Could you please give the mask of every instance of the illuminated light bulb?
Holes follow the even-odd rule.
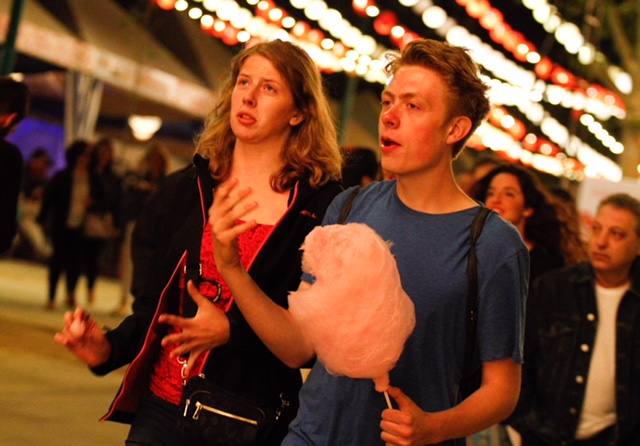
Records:
[[[236,12],[236,11],[240,9],[239,5],[233,1],[223,1],[219,6],[217,10],[217,15],[219,19],[226,21],[230,21]],[[232,37],[227,38],[231,41],[235,41],[235,33]],[[231,32],[229,32],[229,36],[231,36]]]
[[[290,16],[287,16],[282,19],[281,23],[284,28],[289,29],[293,28],[296,24],[296,22],[294,18]]]
[[[204,0],[203,3],[203,7],[209,11],[214,12],[215,12],[221,2],[219,1],[221,0]]]
[[[529,133],[525,136],[524,141],[525,143],[531,146],[535,145],[537,143],[538,139],[536,135],[532,133]]]
[[[554,13],[547,20],[543,25],[543,28],[549,33],[554,33],[558,27],[562,24],[562,20],[558,15]]]
[[[216,21],[213,26],[213,29],[217,32],[222,32],[225,30],[226,26],[225,22],[221,20],[216,20]]]
[[[257,4],[257,8],[263,11],[265,11],[269,10],[271,6],[268,1],[264,0],[262,0]]]
[[[610,149],[611,152],[618,155],[623,153],[624,151],[624,147],[621,143],[617,143],[612,147]]]
[[[380,9],[376,6],[374,5],[370,5],[366,7],[365,11],[366,15],[373,18],[373,17],[377,17],[380,13]]]
[[[239,31],[237,35],[237,39],[240,43],[244,43],[248,42],[251,38],[252,37],[250,33],[245,30],[241,30],[243,31]]]
[[[328,9],[327,5],[321,0],[315,0],[310,3],[304,10],[305,15],[312,20],[319,20]]]
[[[284,15],[282,10],[279,8],[274,8],[269,11],[268,16],[271,21],[276,22],[280,21]]]
[[[130,127],[135,138],[141,141],[149,140],[159,130],[162,125],[162,120],[159,116],[137,115],[130,115],[128,119],[128,124]]]
[[[205,14],[200,19],[201,27],[205,29],[209,29],[212,28],[215,20],[214,19],[211,15]]]
[[[369,0],[353,0],[353,6],[354,8],[362,11],[363,10],[366,8],[369,2]]]
[[[196,20],[200,19],[201,16],[202,18],[203,12],[200,8],[194,7],[189,10],[188,14],[191,19]]]
[[[404,6],[408,7],[412,7],[418,4],[420,0],[399,0],[399,3]]]
[[[230,21],[231,25],[238,29],[243,29],[247,27],[253,16],[253,14],[248,9],[244,8],[239,8],[233,12]]]
[[[485,0],[473,0],[468,2],[465,8],[469,16],[478,19],[489,11],[489,3]]]
[[[175,5],[175,0],[157,0],[156,3],[159,8],[165,10],[170,10],[174,9]]]
[[[541,58],[540,54],[535,51],[531,51],[527,53],[526,58],[527,62],[531,63],[532,64],[538,64],[536,63],[540,62]]]
[[[251,19],[245,28],[251,35],[256,36],[265,36],[265,31],[268,25],[264,19],[260,17],[253,17],[253,15]]]
[[[431,6],[426,9],[422,15],[422,20],[424,24],[428,27],[432,29],[438,29],[444,25],[448,17],[447,13],[441,8],[437,6]]]
[[[360,76],[364,76],[368,71],[368,66],[363,64],[358,64],[356,67],[355,72]]]
[[[525,43],[519,43],[516,48],[516,52],[520,54],[525,55],[529,52],[529,46]]]
[[[578,52],[578,59],[580,63],[584,65],[588,65],[594,62],[595,58],[595,52],[594,47],[590,44],[586,44],[581,47]]]
[[[327,50],[331,50],[335,45],[335,43],[332,39],[328,38],[324,38],[321,42],[320,45],[323,49]]]
[[[456,25],[451,28],[446,34],[446,38],[447,42],[455,46],[464,46],[469,37],[469,33],[463,26]]]
[[[260,0],[247,0],[247,3],[252,6],[254,6],[258,4]]]
[[[309,4],[311,0],[290,0],[291,5],[296,8],[299,9],[303,9]]]
[[[362,36],[358,38],[355,47],[359,53],[369,56],[375,52],[377,45],[376,41],[370,36]]]
[[[542,143],[544,144],[541,144],[539,149],[540,153],[544,154],[545,155],[550,155],[553,153],[553,149],[551,145],[547,143]]]
[[[399,39],[404,35],[406,31],[405,30],[401,25],[395,25],[391,30],[391,34],[394,38]]]
[[[545,3],[541,3],[534,8],[532,12],[534,18],[538,23],[543,24],[547,22],[551,15],[552,10],[549,5]]]
[[[342,39],[345,44],[350,47],[353,48],[358,44],[358,42],[362,35],[361,31],[358,28],[352,27],[346,32]]]
[[[354,71],[356,67],[356,63],[354,61],[346,59],[344,59],[340,62],[342,67],[345,72],[352,72]]]
[[[189,5],[187,1],[185,0],[178,0],[177,2],[176,0],[175,6],[174,6],[176,10],[182,12],[188,9]]]
[[[516,122],[514,118],[510,115],[504,115],[500,121],[501,126],[505,129],[509,129],[514,126]]]
[[[300,37],[304,35],[309,29],[309,25],[307,23],[303,22],[297,22],[294,27],[293,26],[292,32],[295,36]]]
[[[593,116],[587,113],[585,113],[581,115],[579,120],[583,125],[587,126],[592,125],[595,120]]]
[[[330,30],[334,28],[334,27],[339,26],[342,20],[342,16],[340,12],[335,9],[327,9],[318,22],[323,29]]]
[[[503,17],[502,13],[498,10],[494,8],[490,8],[480,19],[480,24],[484,29],[490,30],[494,29],[497,25],[503,23]]]
[[[607,69],[607,73],[609,77],[613,82],[616,87],[621,93],[626,94],[630,94],[633,89],[633,81],[630,75],[619,67],[614,65],[610,65]]]

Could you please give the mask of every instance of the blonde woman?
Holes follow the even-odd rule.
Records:
[[[286,306],[287,293],[297,287],[301,272],[299,247],[307,233],[320,223],[327,206],[340,189],[338,182],[341,161],[334,127],[317,68],[305,52],[290,43],[276,41],[254,45],[234,58],[228,79],[198,141],[193,165],[168,177],[140,216],[133,238],[134,277],[133,292],[135,297],[133,312],[116,329],[104,332],[80,309],[65,316],[65,326],[56,338],[101,375],[133,361],[106,419],[133,423],[127,441],[128,445],[174,445],[185,444],[175,427],[184,378],[203,372],[209,380],[264,407],[276,407],[283,411],[275,425],[254,444],[279,445],[297,408],[297,393],[301,384],[299,373],[280,362],[259,340],[235,305],[233,296],[216,268],[208,214],[215,189],[224,184],[235,184],[252,193],[251,209],[242,217],[249,228],[239,239],[240,258],[257,284],[277,305]]]

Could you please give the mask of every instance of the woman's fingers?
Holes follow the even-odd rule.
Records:
[[[161,323],[171,325],[178,328],[184,328],[188,323],[189,319],[184,318],[176,315],[168,314],[163,314],[159,316],[158,321]]]

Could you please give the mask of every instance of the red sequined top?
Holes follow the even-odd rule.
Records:
[[[183,359],[177,358],[172,358],[168,355],[176,347],[174,346],[162,347],[151,377],[150,389],[155,395],[171,403],[178,405],[181,399],[183,387],[183,381],[181,373]],[[202,238],[201,249],[202,278],[199,289],[202,294],[211,299],[217,296],[218,288],[216,282],[221,285],[222,293],[216,305],[227,312],[233,301],[229,289],[218,271],[214,260],[211,227],[207,224]],[[274,226],[258,224],[251,230],[241,235],[238,240],[240,257],[243,265],[247,268],[257,252],[272,230]],[[203,356],[201,355],[195,365],[194,370],[198,370]],[[171,327],[170,332],[174,332],[177,330]]]

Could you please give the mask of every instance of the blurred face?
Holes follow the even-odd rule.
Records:
[[[522,234],[524,231],[524,224],[527,218],[534,214],[531,208],[526,207],[525,198],[519,182],[516,176],[508,173],[500,173],[493,178],[487,191],[486,200],[486,206],[499,214],[505,219],[517,227]]]
[[[398,69],[389,85],[382,94],[379,124],[380,145],[382,156],[381,160],[383,169],[395,176],[418,174],[439,166],[449,165],[452,154],[451,146],[467,134],[470,128],[470,122],[466,117],[449,118],[448,102],[449,88],[437,72],[421,66],[407,65]],[[459,120],[466,120],[469,124],[465,131],[461,128]]]
[[[627,272],[635,258],[640,252],[640,241],[636,232],[637,222],[632,212],[609,205],[605,205],[600,208],[594,220],[592,227],[592,234],[589,244],[589,254],[592,266],[597,273],[603,274],[612,273],[616,274]]]
[[[304,116],[295,106],[293,96],[286,81],[269,60],[259,55],[252,55],[244,63],[241,68],[232,93],[230,122],[231,128],[238,142],[250,144],[271,144],[284,145],[288,138],[292,128],[302,122]]]
[[[29,166],[31,177],[35,179],[42,180],[47,179],[51,165],[51,164],[48,158],[44,157],[39,157],[34,159],[30,162]]]

